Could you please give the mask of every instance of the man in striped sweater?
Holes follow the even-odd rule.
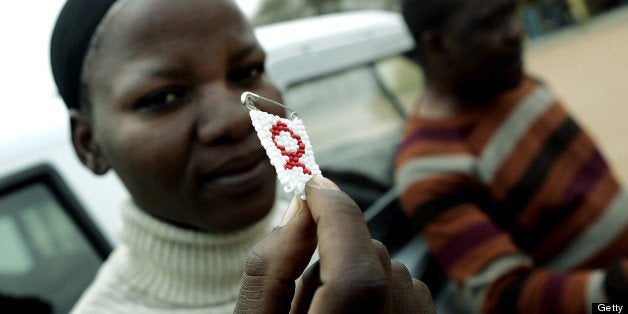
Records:
[[[545,87],[525,74],[522,62],[522,33],[517,14],[517,0],[403,0],[403,14],[417,44],[415,59],[424,69],[426,80],[425,92],[417,104],[398,152],[396,167],[396,181],[405,213],[412,218],[442,268],[455,283],[460,301],[473,312],[572,313],[591,311],[591,302],[627,302],[628,295],[628,196],[619,184],[595,144]]]

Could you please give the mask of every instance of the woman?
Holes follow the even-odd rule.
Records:
[[[391,261],[382,245],[372,245],[357,206],[328,180],[318,177],[308,188],[309,206],[294,200],[282,225],[250,252],[243,282],[244,261],[248,250],[271,230],[275,203],[275,174],[255,134],[247,112],[239,103],[241,92],[248,91],[280,100],[279,92],[264,74],[265,55],[256,40],[250,26],[232,1],[226,0],[69,0],[59,16],[51,42],[51,62],[57,86],[70,111],[73,144],[81,161],[96,175],[114,170],[133,196],[124,209],[120,244],[106,262],[95,281],[76,306],[75,312],[150,312],[221,313],[233,311],[239,294],[237,311],[263,311],[288,310],[293,299],[293,281],[302,274],[319,240],[321,262],[309,271],[294,301],[295,309],[334,310],[367,308],[376,311],[415,309],[430,302],[418,300],[430,294],[416,281],[412,281],[404,267]],[[277,107],[260,105],[260,109],[280,116],[284,113]],[[397,288],[413,292],[393,293]]]

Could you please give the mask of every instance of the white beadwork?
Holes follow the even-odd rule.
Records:
[[[309,179],[316,175],[321,174],[319,167],[316,163],[311,145],[302,120],[297,117],[292,120],[287,119],[258,110],[251,110],[249,113],[254,126],[260,140],[269,158],[271,163],[275,168],[277,172],[278,178],[287,193],[293,193],[305,200],[305,185]],[[272,131],[274,127],[281,123],[285,124],[289,130],[283,130],[278,132],[273,141],[273,135]],[[296,154],[301,157],[291,163],[290,162],[289,154]],[[301,142],[305,146],[301,156],[298,152],[299,146],[299,137]],[[285,149],[284,153],[277,147],[282,145]],[[305,165],[306,170],[297,164]]]

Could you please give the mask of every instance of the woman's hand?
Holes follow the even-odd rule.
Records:
[[[250,250],[246,263],[245,272],[236,307],[235,313],[286,313],[290,311],[294,313],[435,313],[430,293],[426,286],[416,279],[412,279],[408,271],[402,264],[391,260],[384,245],[371,239],[361,212],[357,205],[330,180],[318,176],[310,180],[306,188],[307,204],[295,197],[279,226],[267,237]],[[305,270],[318,243],[320,260]],[[295,281],[301,276],[299,284],[295,290]]]

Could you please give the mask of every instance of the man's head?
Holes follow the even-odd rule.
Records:
[[[457,97],[472,100],[484,100],[502,91],[516,86],[523,77],[522,48],[523,34],[518,15],[517,0],[403,0],[403,16],[417,43],[417,60],[422,65],[431,84],[440,89],[453,94]]]
[[[117,0],[101,15],[92,32],[66,27],[64,31],[88,34],[86,48],[81,58],[74,42],[61,40],[80,36],[52,36],[53,55],[65,56],[65,60],[53,60],[53,71],[60,90],[71,111],[72,141],[80,160],[97,175],[114,169],[141,209],[159,218],[188,228],[211,231],[227,231],[245,227],[265,216],[273,205],[275,194],[275,179],[274,172],[251,124],[248,111],[239,104],[241,92],[249,91],[275,99],[280,99],[279,92],[264,74],[265,55],[256,40],[251,28],[232,0]],[[85,15],[94,0],[69,0],[67,4],[76,9],[79,2],[83,4],[73,13],[62,14],[56,26],[77,24],[72,21]],[[262,109],[279,115],[284,114],[278,107],[261,105]]]
[[[425,33],[432,31],[441,30],[449,19],[463,4],[465,0],[402,0],[402,14],[405,22],[412,35],[416,45],[414,57],[417,62],[424,65],[424,55]]]

